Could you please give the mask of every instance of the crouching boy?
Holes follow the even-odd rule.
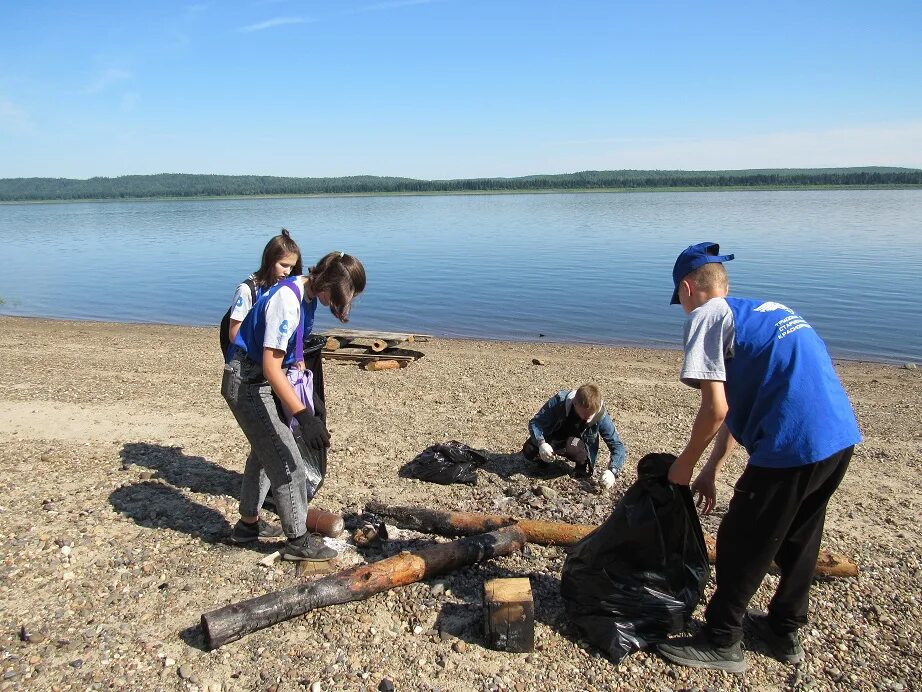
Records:
[[[610,452],[610,459],[608,467],[601,477],[599,482],[606,488],[611,488],[625,461],[626,450],[604,405],[599,388],[594,384],[588,383],[575,390],[563,390],[549,399],[529,423],[530,436],[523,446],[522,453],[528,460],[547,463],[553,461],[555,455],[559,455],[575,463],[575,477],[592,477],[599,449],[599,436],[604,440]]]

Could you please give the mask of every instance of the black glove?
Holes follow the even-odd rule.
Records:
[[[315,390],[312,394],[312,401],[315,413],[323,422],[325,424],[327,419],[325,403]]]
[[[325,425],[319,416],[312,415],[307,408],[295,414],[295,416],[301,427],[301,435],[304,442],[307,447],[317,450],[321,450],[330,446],[330,436]]]

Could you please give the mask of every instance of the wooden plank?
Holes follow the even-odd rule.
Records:
[[[534,607],[529,578],[496,578],[484,583],[484,626],[488,646],[497,650],[512,652],[531,652],[534,647]]]
[[[372,330],[363,330],[332,328],[319,332],[325,336],[342,337],[353,339],[371,339],[369,340],[381,339],[387,341],[425,341],[431,339],[432,335],[423,334],[392,332]]]
[[[377,353],[363,351],[359,352],[338,351],[323,351],[322,354],[323,359],[354,361],[367,361],[392,360],[402,362],[411,362],[417,360],[419,356],[392,354],[387,352]]]

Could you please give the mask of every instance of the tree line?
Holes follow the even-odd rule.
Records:
[[[231,196],[390,193],[484,192],[621,189],[628,190],[677,188],[856,186],[922,186],[922,169],[887,167],[855,167],[851,168],[765,169],[713,171],[647,170],[588,171],[566,174],[534,175],[521,177],[430,180],[399,177],[361,176],[309,178],[239,175],[181,174],[133,175],[82,179],[50,178],[18,178],[0,179],[0,201],[22,201]]]

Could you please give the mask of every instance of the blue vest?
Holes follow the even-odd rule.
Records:
[[[253,306],[244,319],[233,344],[243,349],[249,358],[261,365],[263,361],[263,348],[266,325],[266,313],[269,300],[280,290],[284,289],[293,291],[300,302],[302,293],[295,280],[284,280],[277,283],[257,299]],[[301,305],[298,329],[294,330],[288,340],[282,365],[286,366],[295,362],[299,348],[303,340],[304,326],[307,319],[306,313],[310,313],[310,324],[313,325],[313,313],[316,308],[316,298],[308,306]]]
[[[726,361],[726,389],[729,408],[726,424],[733,437],[745,447],[750,456],[749,463],[755,466],[785,468],[816,463],[862,440],[851,405],[835,371],[824,342],[803,318],[782,304],[727,297],[735,324],[734,356]]]

